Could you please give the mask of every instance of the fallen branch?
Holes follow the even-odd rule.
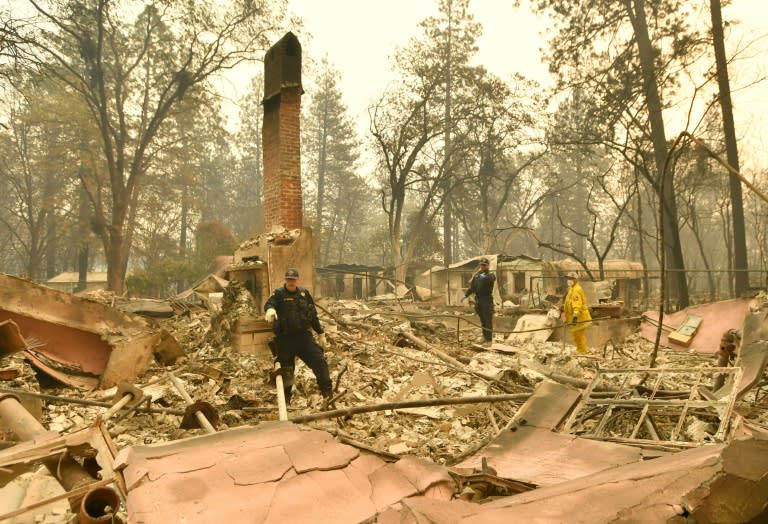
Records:
[[[495,377],[471,370],[466,369],[466,366],[458,360],[435,348],[425,341],[406,331],[401,330],[397,332],[415,344],[420,348],[431,353],[440,359],[460,370],[464,370],[465,372],[478,377],[495,384],[500,388],[508,392],[512,391],[509,385],[505,382]]]
[[[337,437],[340,442],[369,452],[378,456],[387,462],[395,462],[401,458],[402,456],[378,449],[361,442],[354,439],[348,434],[339,429],[330,429],[323,427],[316,427],[315,429],[326,431]]]
[[[516,394],[494,395],[475,397],[456,397],[433,399],[427,399],[397,402],[392,402],[373,405],[351,407],[295,417],[288,420],[297,423],[304,423],[312,421],[330,418],[343,417],[362,413],[418,407],[453,405],[484,403],[505,402],[511,401],[514,402],[527,400],[531,395],[530,393],[518,393]]]

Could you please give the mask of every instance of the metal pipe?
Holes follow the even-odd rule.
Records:
[[[298,416],[290,420],[295,423],[304,423],[317,420],[347,416],[357,414],[379,411],[431,406],[460,405],[469,404],[503,402],[517,402],[524,401],[531,397],[531,393],[520,393],[518,394],[511,394],[480,396],[476,397],[457,397],[419,400],[383,403],[374,405],[365,405],[316,413],[308,415]]]
[[[47,429],[31,414],[22,406],[17,397],[5,394],[0,397],[0,424],[5,429],[14,433],[23,441],[32,440],[37,437],[48,433]],[[80,464],[71,457],[67,452],[45,457],[42,462],[49,471],[59,482],[67,492],[97,481],[91,475],[86,472]],[[71,507],[74,511],[80,504],[80,496],[70,500]]]
[[[169,379],[182,397],[188,405],[192,405],[194,402],[188,394],[179,380],[174,376],[172,372],[168,372]],[[200,425],[205,431],[212,434],[217,432],[210,422],[201,411],[196,411],[194,414]]]
[[[121,409],[127,404],[135,398],[130,394],[126,394],[118,401],[105,412],[102,419],[105,422],[113,415]]]
[[[105,487],[90,490],[82,499],[79,512],[80,524],[110,523],[114,522],[114,515],[118,508],[120,501],[118,494],[112,489]]]
[[[4,393],[19,396],[26,396],[50,401],[84,405],[109,408],[114,405],[109,402],[75,398],[37,393],[21,390],[17,390],[4,388],[0,388],[0,393]],[[182,416],[186,413],[182,410],[177,410],[165,408],[139,406],[134,410],[142,412],[155,413]]]

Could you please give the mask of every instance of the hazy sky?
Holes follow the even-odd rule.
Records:
[[[418,22],[437,13],[437,0],[288,0],[291,12],[303,18],[311,39],[297,31],[306,55],[319,59],[327,54],[329,61],[340,71],[342,94],[351,114],[361,122],[361,131],[367,129],[367,108],[393,78],[390,68],[390,59],[396,47],[404,45],[410,37],[421,34]],[[541,63],[539,49],[545,44],[539,35],[546,22],[535,17],[526,10],[514,8],[514,0],[473,0],[469,5],[477,21],[483,24],[483,35],[478,43],[477,61],[503,79],[516,72],[544,83],[549,83],[547,67]],[[757,40],[732,67],[732,84],[736,86],[753,82],[755,78],[768,74],[768,0],[733,0],[733,4],[723,13],[726,18],[741,21],[732,31],[735,36],[727,51],[730,55],[737,46],[742,47],[744,42]],[[737,132],[750,142],[752,148],[768,151],[768,119],[762,115],[768,114],[768,84],[763,82],[745,89],[737,90],[733,95],[738,128]],[[708,16],[708,2],[691,1]],[[743,154],[742,165],[748,166],[752,157]],[[668,136],[674,137],[682,129],[668,129]]]
[[[437,0],[289,0],[289,9],[295,14],[302,17],[312,38],[308,40],[299,35],[305,53],[319,59],[327,54],[329,59],[341,73],[344,100],[356,117],[367,117],[367,108],[371,100],[379,95],[393,76],[390,70],[391,58],[397,46],[404,46],[410,37],[422,34],[418,25],[423,19],[437,14]],[[469,5],[477,21],[483,24],[483,35],[478,43],[479,50],[476,62],[481,63],[492,72],[503,78],[515,72],[546,82],[548,78],[547,69],[541,62],[539,52],[542,42],[537,33],[544,25],[527,11],[514,8],[512,0],[475,0]]]

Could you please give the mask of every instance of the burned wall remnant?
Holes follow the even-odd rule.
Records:
[[[154,348],[161,341],[161,333],[141,317],[16,277],[0,274],[0,322],[10,320],[17,326],[27,345],[23,355],[36,367],[65,384],[84,389],[108,388],[124,380],[131,380],[144,371],[153,359]]]

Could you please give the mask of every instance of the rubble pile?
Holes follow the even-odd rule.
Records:
[[[591,349],[587,356],[577,355],[569,343],[530,341],[515,346],[500,342],[487,349],[474,343],[481,329],[467,321],[457,330],[455,316],[467,312],[389,300],[376,302],[320,300],[318,306],[330,346],[326,352],[335,394],[329,405],[320,395],[311,370],[297,360],[293,399],[287,411],[290,419],[327,410],[341,410],[355,406],[423,400],[428,405],[380,410],[316,420],[307,424],[329,432],[340,440],[390,460],[409,454],[446,466],[456,465],[509,429],[523,400],[461,405],[439,405],[439,399],[510,394],[530,394],[540,382],[550,380],[582,389],[603,369],[627,370],[646,367],[654,345],[636,334],[619,343]],[[276,391],[269,378],[274,364],[270,354],[237,354],[228,343],[228,333],[238,315],[259,314],[255,304],[241,298],[248,293],[232,285],[217,312],[195,304],[174,304],[175,316],[154,320],[183,346],[186,356],[169,365],[152,364],[134,383],[157,412],[118,412],[107,420],[108,430],[117,448],[167,442],[205,433],[204,427],[181,427],[189,403],[169,377],[178,378],[190,399],[211,404],[217,413],[218,430],[278,419]],[[64,434],[94,423],[108,411],[108,407],[66,402],[69,397],[104,403],[113,402],[116,388],[87,392],[61,386],[31,367],[20,353],[7,358],[4,367],[19,370],[14,378],[0,382],[3,388],[43,393],[62,399],[46,401],[41,422],[49,430]],[[634,378],[636,387],[679,392],[681,399],[702,382],[699,370],[717,365],[710,355],[660,348],[656,361],[657,368],[680,368],[692,371],[643,383]],[[734,411],[757,426],[768,427],[768,409],[763,381],[735,404]],[[709,442],[717,428],[711,414],[702,409],[686,413],[682,431],[689,441]],[[644,428],[635,436],[648,439],[673,433],[678,418],[658,415],[653,430]],[[610,420],[607,440],[631,433],[634,420],[617,410]],[[572,423],[572,434],[592,432],[606,410],[595,409]],[[620,391],[627,386],[627,376],[607,376],[602,391]],[[111,305],[116,300],[104,293],[92,298]],[[47,517],[42,522],[60,522],[61,514]]]

